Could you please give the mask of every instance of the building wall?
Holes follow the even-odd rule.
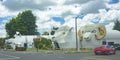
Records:
[[[94,48],[98,46],[102,45],[103,41],[106,41],[106,42],[114,42],[114,43],[119,43],[120,44],[120,37],[119,36],[120,36],[120,32],[115,30],[108,30],[106,31],[106,36],[102,39],[101,40],[95,40],[95,37],[93,36],[91,41],[86,41],[86,40],[83,40],[82,43],[79,42],[79,46],[80,48]],[[70,48],[76,48],[76,37],[75,37],[76,35],[75,35],[75,31],[73,30],[71,32],[69,32],[69,34],[66,36],[65,37],[62,37],[63,35],[59,36],[56,37],[56,40],[59,44],[61,49],[70,49]],[[57,31],[62,33],[62,31]],[[62,38],[61,37],[62,37]],[[79,41],[80,41],[80,40]]]
[[[112,42],[120,44],[120,32],[116,30],[107,30],[107,33],[105,38],[106,42]]]
[[[33,38],[37,37],[34,35],[28,35],[24,36],[17,36],[14,38],[8,39],[7,41],[12,43],[10,44],[13,48],[14,50],[16,45],[17,46],[18,45],[23,47],[25,42],[26,43],[27,43],[28,48],[33,48],[34,47],[33,44]]]

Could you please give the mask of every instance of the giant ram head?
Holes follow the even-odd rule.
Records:
[[[86,25],[82,27],[78,30],[78,36],[81,41],[84,40],[88,40],[89,42],[92,38],[93,36],[95,39],[96,40],[100,40],[105,37],[106,33],[106,30],[104,25],[99,24],[97,25]]]

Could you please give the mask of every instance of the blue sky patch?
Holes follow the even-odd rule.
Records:
[[[0,24],[4,23],[3,22],[3,20],[8,20],[12,18],[13,17],[8,16],[6,17],[0,17]]]
[[[104,22],[100,24],[106,25],[109,25],[110,22]]]
[[[0,28],[0,30],[4,30],[6,28]]]
[[[94,24],[98,24],[100,20],[100,18],[95,18],[95,19],[90,22],[93,22]]]
[[[79,17],[78,15],[78,18],[83,19],[84,17],[84,15],[80,15]]]
[[[114,4],[119,2],[119,0],[110,0],[109,3],[110,4]]]
[[[65,20],[61,17],[52,17],[53,20],[57,22],[61,22],[59,23],[63,24],[65,23]]]
[[[110,9],[111,8],[106,8],[104,9],[108,12]]]
[[[99,20],[100,22],[100,18],[96,18],[90,22],[93,22],[95,24],[100,24],[107,25],[111,22],[106,22],[100,23]]]
[[[4,1],[2,0],[0,0],[0,1]]]

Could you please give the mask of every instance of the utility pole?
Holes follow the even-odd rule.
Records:
[[[80,50],[79,47],[79,41],[77,37],[78,36],[77,33],[77,20],[78,16],[76,17],[75,18],[75,31],[76,43],[76,50],[79,51]]]

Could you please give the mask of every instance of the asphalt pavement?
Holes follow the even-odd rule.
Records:
[[[89,53],[59,53],[61,52],[57,53],[43,53],[39,52],[41,53],[37,52],[27,52],[23,51],[21,52],[17,52],[13,51],[15,52],[7,51],[0,51],[0,60],[120,60],[120,51],[116,51],[116,54],[114,55],[95,55],[93,52]]]

